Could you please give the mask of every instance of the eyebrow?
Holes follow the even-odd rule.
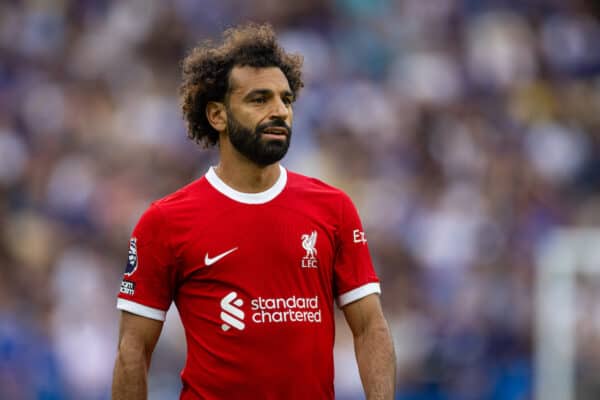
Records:
[[[255,89],[251,91],[245,96],[244,95],[244,99],[248,99],[252,97],[257,95],[261,95],[265,96],[270,95],[274,92],[273,91],[269,89]],[[294,96],[293,93],[289,90],[285,90],[279,93],[284,97],[291,97],[293,100]]]

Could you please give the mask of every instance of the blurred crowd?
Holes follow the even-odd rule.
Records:
[[[214,0],[7,0],[0,2],[0,400],[108,400],[118,330],[117,291],[128,253],[128,235],[149,203],[200,177],[216,160],[216,150],[204,150],[187,138],[179,106],[180,61],[201,40],[218,37],[224,28],[243,21],[272,22],[286,49],[305,55],[305,86],[295,106],[294,138],[284,166],[317,177],[348,191],[359,209],[383,289],[382,301],[397,347],[399,400],[524,400],[532,397],[534,370],[534,293],[537,246],[557,227],[600,226],[600,7],[595,0],[310,0],[296,2]],[[173,306],[154,358],[149,394],[152,400],[177,398],[186,344]],[[583,311],[578,325],[585,334],[578,355],[578,399],[600,399],[600,381],[589,372],[600,368],[600,324]],[[339,400],[361,399],[360,382],[356,371],[351,338],[340,317],[336,350],[336,390]],[[585,305],[599,307],[598,291],[588,290]]]

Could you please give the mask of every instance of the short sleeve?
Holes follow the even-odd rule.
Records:
[[[160,209],[154,203],[142,216],[134,229],[129,245],[129,252],[117,302],[117,308],[138,315],[157,320],[164,321],[168,309],[172,300],[175,283],[175,273],[174,269],[175,263],[168,243],[166,227]]]
[[[366,236],[356,208],[348,196],[344,195],[342,199],[340,227],[337,246],[337,252],[334,267],[334,288],[338,306],[342,307],[373,293],[380,293],[380,284],[373,267]]]

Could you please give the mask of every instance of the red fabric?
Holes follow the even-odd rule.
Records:
[[[137,246],[137,268],[123,279],[134,284],[134,294],[119,293],[119,298],[165,312],[173,300],[178,308],[186,334],[188,358],[181,376],[184,384],[181,399],[333,399],[334,300],[346,292],[377,281],[367,244],[360,234],[363,229],[354,205],[344,193],[318,180],[288,172],[286,186],[280,194],[264,204],[246,204],[235,201],[216,190],[205,177],[154,203],[141,218],[133,233]],[[206,256],[210,260],[227,253],[210,266],[205,265]],[[314,247],[302,245],[315,236]],[[226,322],[232,319],[238,327]]]

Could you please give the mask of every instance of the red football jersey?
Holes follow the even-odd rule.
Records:
[[[265,192],[253,194],[239,192],[227,186],[211,168],[205,176],[151,205],[141,218],[131,237],[128,265],[121,286],[117,308],[152,319],[163,320],[172,301],[177,305],[186,335],[188,354],[182,374],[183,387],[181,399],[333,399],[334,299],[340,307],[380,290],[359,216],[349,197],[339,190],[314,179],[280,169],[281,173],[276,184]]]

